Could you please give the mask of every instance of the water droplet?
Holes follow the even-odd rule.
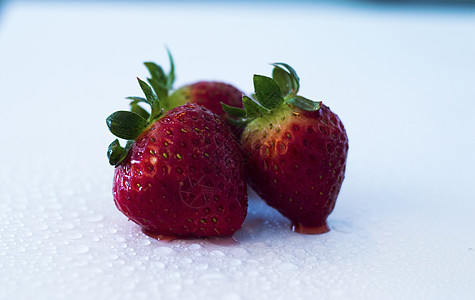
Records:
[[[195,269],[198,270],[204,270],[208,269],[208,264],[206,263],[199,263],[195,265]]]
[[[189,249],[194,251],[199,249],[202,248],[199,244],[192,244],[188,247]]]
[[[79,239],[83,237],[84,236],[80,233],[75,231],[71,232],[69,232],[65,234],[65,237],[69,239]]]
[[[221,273],[214,272],[210,273],[202,274],[201,279],[208,280],[219,280],[224,278],[225,276]]]
[[[281,270],[287,271],[294,270],[298,268],[295,264],[288,262],[283,262],[285,263],[281,263],[279,267],[280,267]]]
[[[226,294],[228,295],[224,295],[222,299],[225,300],[241,300],[241,299],[240,295],[236,294]]]
[[[63,224],[59,224],[57,228],[59,228],[61,230],[70,230],[74,228],[74,225],[70,223],[61,223]]]
[[[161,262],[154,262],[153,261],[152,266],[158,269],[163,269],[165,268],[165,264]]]
[[[173,253],[175,251],[172,248],[168,247],[158,247],[154,249],[154,252],[159,255],[169,255]]]
[[[231,259],[229,262],[229,264],[234,266],[241,265],[242,263],[242,261],[238,259]]]
[[[84,220],[88,222],[95,223],[102,221],[104,218],[104,216],[99,214],[97,215],[91,215],[84,218]]]
[[[148,239],[143,239],[139,240],[138,244],[142,246],[146,246],[151,244],[151,241]]]
[[[248,251],[242,248],[234,248],[229,252],[234,255],[240,257],[244,257],[248,255]]]
[[[225,256],[225,252],[224,254],[223,252],[218,250],[215,250],[210,253],[213,255],[219,257],[223,257]]]
[[[187,257],[186,257],[182,259],[181,262],[187,264],[189,264],[193,262],[193,260]]]
[[[125,240],[126,239],[121,236],[115,236],[114,239],[118,242],[124,242]]]
[[[89,247],[85,245],[75,245],[73,249],[73,252],[76,254],[84,254],[88,252],[89,251]]]

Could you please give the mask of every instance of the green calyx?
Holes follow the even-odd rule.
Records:
[[[165,73],[162,67],[153,62],[145,62],[144,64],[152,77],[147,79],[149,83],[152,87],[161,102],[162,107],[166,110],[173,108],[168,106],[168,101],[169,91],[173,88],[173,84],[175,80],[175,71],[174,62],[171,54],[169,50],[167,49],[170,65],[170,70],[168,74]]]
[[[122,147],[117,139],[115,140],[109,145],[107,153],[110,165],[116,166],[121,163],[126,156],[134,140],[151,124],[161,117],[165,111],[162,107],[158,97],[149,85],[145,82],[137,78],[138,81],[146,97],[147,98],[135,97],[128,97],[129,100],[132,100],[130,104],[131,108],[131,111],[116,111],[106,118],[106,123],[109,129],[116,137],[127,140],[127,144],[125,148]],[[150,107],[150,113],[139,105],[139,103],[147,103]]]
[[[106,123],[109,129],[116,137],[127,140],[126,146],[122,147],[118,139],[116,139],[108,146],[107,156],[111,165],[117,166],[124,160],[134,141],[144,130],[158,119],[167,111],[172,108],[169,104],[169,91],[172,89],[175,78],[174,69],[174,63],[171,55],[167,48],[170,64],[170,70],[167,75],[160,66],[152,62],[145,62],[144,64],[150,73],[151,77],[147,79],[148,84],[137,77],[137,79],[145,97],[127,97],[126,99],[131,100],[130,105],[130,111],[118,111],[113,113],[106,119]],[[150,112],[142,107],[141,104],[147,104],[150,108]]]
[[[245,96],[242,98],[244,109],[234,107],[221,103],[223,110],[233,117],[235,125],[241,125],[249,122],[257,118],[262,117],[280,110],[284,106],[292,105],[306,111],[316,111],[320,109],[321,101],[314,101],[301,96],[297,95],[300,86],[299,79],[294,69],[286,63],[273,63],[274,68],[272,74],[272,78],[260,75],[254,75],[253,79],[255,92],[254,95],[255,100]]]

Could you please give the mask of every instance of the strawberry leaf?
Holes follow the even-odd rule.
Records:
[[[257,75],[253,77],[255,93],[258,100],[261,105],[268,109],[272,109],[283,103],[284,99],[280,88],[278,84],[271,78],[265,76]]]
[[[131,108],[131,112],[135,113],[147,120],[150,116],[149,112],[147,111],[138,104],[138,102],[134,101],[133,100],[130,104]]]
[[[235,117],[239,117],[241,118],[246,116],[246,111],[243,109],[231,106],[228,105],[222,102],[221,101],[221,105],[223,110],[224,111],[230,115]]]
[[[152,62],[145,62],[144,64],[149,71],[152,77],[147,79],[149,83],[153,88],[155,92],[161,100],[168,96],[168,78],[165,74],[162,68],[158,65]]]
[[[148,84],[141,80],[142,79],[137,78],[138,81],[140,86],[146,97],[147,103],[151,105],[154,103],[152,102],[158,102],[158,99],[156,95],[153,91]]]
[[[106,123],[110,131],[117,137],[129,140],[134,140],[143,130],[147,124],[147,120],[135,113],[128,111],[117,111],[112,114],[106,119]]]
[[[295,70],[289,65],[285,63],[274,63],[271,65],[277,66],[275,67],[279,67],[281,66],[285,68],[298,83],[300,80]]]
[[[107,156],[111,165],[116,166],[122,162],[125,158],[127,155],[130,148],[133,143],[132,141],[128,141],[125,148],[122,147],[117,139],[116,139],[109,145],[107,153]]]
[[[144,62],[144,64],[148,70],[152,78],[152,79],[156,80],[162,84],[165,84],[167,81],[167,77],[162,67],[153,62]]]
[[[247,122],[247,120],[243,118],[239,118],[235,119],[231,117],[227,116],[225,116],[225,120],[231,125],[236,128],[242,128]]]
[[[291,90],[291,85],[292,81],[291,78],[288,73],[281,68],[279,67],[274,67],[274,68],[272,72],[272,77],[276,82],[279,86],[282,92],[284,97],[285,97],[290,94]]]
[[[139,78],[137,78],[141,88],[145,95],[147,100],[147,103],[149,103],[151,107],[151,119],[153,120],[160,116],[161,112],[160,105],[157,95],[155,94],[150,86]]]
[[[251,118],[260,117],[264,116],[262,115],[269,112],[269,110],[261,106],[253,100],[247,96],[243,96],[242,100],[246,113],[246,117]]]
[[[322,101],[315,101],[305,98],[301,96],[296,96],[286,99],[287,100],[285,101],[296,106],[306,111],[316,111],[320,109]]]
[[[297,93],[299,89],[299,83],[297,79],[288,72],[278,66],[275,66],[272,73],[272,77],[277,83],[281,89],[284,97],[291,96],[295,96]]]
[[[170,51],[167,47],[166,49],[168,54],[170,65],[170,70],[168,75],[167,86],[168,89],[172,89],[174,81],[175,81],[175,71],[174,62]]]
[[[144,98],[140,97],[130,96],[131,97],[126,97],[126,99],[131,100],[133,101],[131,102],[137,102],[135,103],[141,102],[148,103],[148,100]]]

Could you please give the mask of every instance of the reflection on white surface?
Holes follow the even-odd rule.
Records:
[[[24,299],[155,298],[173,299],[213,297],[217,299],[352,298],[444,298],[471,299],[475,294],[475,236],[473,176],[475,138],[474,134],[475,14],[468,12],[456,14],[346,9],[306,4],[292,6],[251,5],[205,6],[142,3],[138,6],[95,4],[43,4],[10,2],[4,9],[0,29],[0,123],[2,131],[0,214],[0,299]],[[331,233],[310,237],[290,232],[289,222],[251,194],[249,215],[242,230],[235,235],[236,243],[221,245],[205,240],[162,242],[150,239],[115,209],[111,196],[112,168],[108,166],[105,151],[112,137],[105,126],[105,117],[114,110],[127,108],[126,96],[139,94],[135,76],[146,77],[143,60],[166,62],[165,44],[169,46],[177,60],[177,86],[202,79],[227,81],[248,92],[252,90],[252,73],[270,74],[269,62],[284,61],[295,67],[302,80],[301,95],[322,100],[338,114],[347,128],[350,144],[347,174],[336,208],[329,220]]]

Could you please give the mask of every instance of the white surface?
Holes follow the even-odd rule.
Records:
[[[475,295],[475,198],[473,177],[475,138],[475,16],[474,11],[450,13],[417,11],[413,12],[304,5],[282,6],[241,4],[213,6],[157,4],[119,5],[7,3],[0,21],[0,124],[2,131],[0,166],[0,299],[198,299],[287,299],[302,298],[347,299],[473,299]],[[289,222],[251,193],[249,215],[234,244],[220,245],[204,240],[161,242],[147,237],[114,207],[111,194],[112,168],[106,163],[105,150],[112,137],[105,127],[105,117],[114,110],[127,108],[126,96],[140,94],[135,76],[147,77],[142,62],[150,59],[166,65],[165,43],[171,48],[176,60],[178,78],[177,86],[200,79],[219,79],[233,83],[248,92],[252,90],[252,73],[270,74],[269,62],[284,61],[295,67],[302,80],[302,95],[323,100],[344,120],[350,141],[347,175],[335,209],[329,220],[331,233],[310,237],[289,232]]]

